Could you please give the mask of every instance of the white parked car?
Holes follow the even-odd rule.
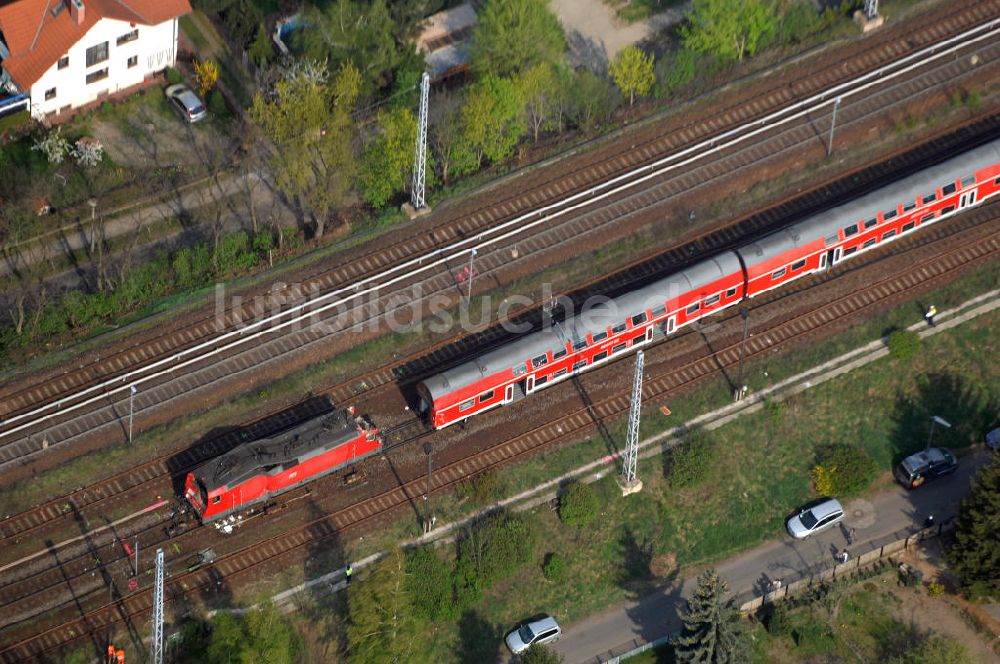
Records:
[[[561,635],[561,629],[555,619],[550,616],[545,617],[525,623],[508,634],[505,640],[507,646],[513,654],[517,655],[522,653],[535,644],[544,644],[556,641]]]
[[[845,516],[843,507],[837,499],[828,498],[807,506],[789,519],[786,525],[789,534],[798,539],[802,539],[826,529],[840,522]]]

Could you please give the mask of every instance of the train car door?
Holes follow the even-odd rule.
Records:
[[[504,403],[509,403],[513,401],[514,389],[514,384],[508,384],[505,389]]]
[[[672,316],[667,320],[666,327],[666,332],[668,335],[674,333],[676,326],[676,316]]]
[[[961,195],[959,205],[959,209],[964,208],[975,204],[977,191],[976,190],[972,190]]]
[[[819,269],[822,270],[837,264],[842,258],[842,247],[837,247],[834,249],[826,252],[820,256],[820,262]]]
[[[532,393],[534,389],[535,379],[533,375],[527,377],[526,384],[526,393],[528,394]]]

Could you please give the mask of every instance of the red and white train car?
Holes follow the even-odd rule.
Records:
[[[509,403],[659,339],[700,318],[814,272],[826,269],[845,259],[974,206],[1000,192],[1000,141],[994,141],[751,243],[733,252],[726,252],[645,287],[613,299],[553,327],[533,333],[461,365],[428,378],[417,385],[421,408],[435,428],[443,428],[489,409]]]
[[[383,445],[378,431],[368,421],[345,410],[339,410],[306,421],[275,436],[243,443],[228,452],[197,467],[186,475],[184,496],[203,522],[208,523],[242,512],[273,497],[344,467],[379,451]]]

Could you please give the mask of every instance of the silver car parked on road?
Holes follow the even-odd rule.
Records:
[[[845,516],[843,507],[839,501],[833,498],[827,498],[813,504],[806,506],[788,520],[786,526],[790,535],[797,539],[802,539],[826,529],[840,522]]]
[[[535,644],[544,644],[556,641],[561,635],[561,629],[555,619],[547,615],[537,619],[523,624],[508,634],[505,640],[508,647],[513,654],[519,655]]]

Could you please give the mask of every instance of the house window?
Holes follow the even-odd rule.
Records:
[[[108,78],[108,71],[107,67],[102,69],[98,70],[86,75],[86,83],[89,84]]]
[[[45,91],[45,100],[47,101],[55,98],[56,96],[56,88],[52,88]]]
[[[108,42],[102,42],[86,50],[86,66],[90,67],[108,59]]]
[[[58,69],[63,69],[69,66],[69,56],[67,55],[59,59],[58,64]]]
[[[137,64],[137,56],[133,55],[127,59],[127,67],[130,68],[135,67]]]
[[[116,45],[120,46],[124,44],[138,39],[138,29],[133,29],[133,30],[125,34],[118,37],[116,41]]]

